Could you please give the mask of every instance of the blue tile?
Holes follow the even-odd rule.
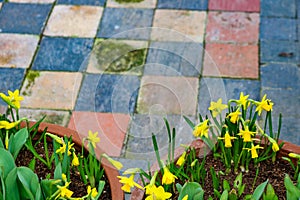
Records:
[[[112,38],[135,39],[145,39],[147,40],[150,36],[150,29],[146,27],[151,27],[153,15],[153,9],[143,9],[121,8],[105,8],[104,12],[100,26],[97,36],[105,38]]]
[[[261,0],[261,16],[265,16],[280,17],[289,17],[294,18],[296,15],[296,0]]]
[[[52,6],[51,4],[31,4],[5,3],[1,9],[0,16],[0,28],[1,32],[10,33],[21,33],[36,34],[40,34],[46,22],[47,18]]]
[[[279,18],[261,18],[260,33],[260,39],[267,40],[296,40],[297,38],[296,32],[297,28],[297,24],[295,19]]]
[[[239,99],[240,93],[243,92],[245,96],[249,94],[251,99],[260,99],[260,82],[257,80],[247,80],[223,78],[202,78],[200,81],[198,104],[198,113],[205,115],[209,114],[208,108],[211,101],[217,101],[221,97],[224,104],[230,99]]]
[[[260,50],[260,60],[262,63],[271,62],[276,62],[293,63],[298,64],[300,60],[300,57],[299,53],[300,47],[298,42],[282,41],[261,41]]]
[[[115,113],[134,113],[138,92],[140,85],[140,81],[137,76],[121,75],[117,75],[103,74],[101,75],[89,74],[85,76],[76,105],[75,110],[80,111],[110,112]]]
[[[267,88],[280,88],[290,90],[294,89],[296,90],[300,90],[300,69],[297,65],[293,64],[285,64],[287,63],[281,64],[276,64],[270,63],[272,64],[262,65],[260,68],[261,86]]]
[[[84,62],[87,58],[92,49],[93,41],[92,39],[72,38],[60,38],[44,37],[41,43],[35,60],[32,67],[33,70],[37,70],[70,71],[82,71],[86,69],[86,62]]]
[[[199,77],[201,72],[202,64],[203,46],[198,43],[191,43],[169,42],[152,42],[149,48],[148,53],[147,60],[144,71],[144,74],[149,75],[154,75],[177,76],[188,76]]]
[[[75,5],[87,5],[100,6],[104,6],[104,5],[106,1],[107,0],[58,0],[57,4],[58,3],[59,4],[63,4],[70,5],[68,4]]]
[[[8,89],[9,90],[13,91],[21,88],[22,82],[25,75],[25,70],[20,68],[0,68],[0,92],[7,94]],[[3,102],[0,98],[0,105],[6,105],[5,102]]]
[[[296,117],[283,117],[282,121],[282,125],[281,130],[280,139],[282,139],[286,141],[288,141],[294,144],[300,145],[300,139],[299,135],[300,129],[300,122],[299,118],[300,116]],[[275,122],[277,126],[277,124],[279,123]]]
[[[289,89],[289,90],[282,88],[274,88],[276,89],[270,88],[262,88],[261,94],[263,95],[266,94],[268,99],[272,100],[272,102],[274,102],[273,110],[273,114],[274,118],[278,117],[280,113],[285,117],[298,117],[299,120],[300,118],[300,90],[298,89]]]
[[[179,9],[196,10],[207,10],[208,6],[208,0],[199,0],[195,1],[187,0],[158,0],[158,4],[157,7],[163,9]]]

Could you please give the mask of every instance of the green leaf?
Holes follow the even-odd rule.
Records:
[[[0,166],[0,177],[1,185],[0,196],[0,200],[5,199],[5,186],[3,174],[2,168]]]
[[[230,191],[230,185],[228,181],[224,179],[223,182],[223,189],[225,190]]]
[[[277,195],[276,195],[274,190],[271,184],[268,184],[267,187],[266,192],[263,196],[263,200],[278,200],[278,199]]]
[[[190,119],[185,116],[183,116],[183,117],[188,124],[193,130],[195,126],[195,125]]]
[[[255,200],[259,200],[261,197],[263,193],[268,182],[268,180],[266,180],[266,181],[262,183],[258,186],[257,187],[253,193],[252,195],[252,199]]]
[[[179,193],[181,192],[183,186],[179,183],[176,183],[176,188]]]
[[[0,167],[4,168],[3,169],[3,176],[5,180],[9,172],[13,170],[16,166],[14,160],[14,159],[11,153],[6,150],[2,148],[0,148]]]
[[[286,196],[288,200],[298,200],[300,197],[300,191],[293,183],[290,178],[288,174],[286,174],[284,180],[284,184],[286,188],[286,195],[288,196]]]
[[[220,200],[227,200],[228,198],[228,190],[224,190],[220,198]]]
[[[26,142],[28,137],[28,133],[27,128],[23,128],[18,131],[18,132],[13,135],[11,135],[9,142],[9,150],[12,154],[14,158],[15,160],[19,152]]]
[[[30,169],[26,167],[18,167],[17,170],[17,174],[19,182],[20,183],[22,187],[18,187],[20,188],[20,192],[22,199],[29,198],[33,200],[35,199],[35,195],[40,189],[39,181],[37,175]],[[26,197],[25,195],[26,193]]]
[[[103,191],[105,185],[105,181],[100,180],[98,186],[98,194],[95,199],[98,199],[101,195]]]
[[[54,179],[61,179],[62,177],[62,167],[60,161],[56,166],[54,173]]]
[[[58,185],[54,183],[58,180],[54,180],[44,179],[41,182],[41,187],[44,194],[44,196],[49,197],[53,194],[58,190],[57,186]]]
[[[20,200],[19,189],[17,182],[17,168],[13,168],[8,174],[5,180],[6,190],[6,199],[9,200]]]
[[[188,195],[189,199],[198,200],[203,200],[204,192],[200,184],[196,182],[186,182],[183,186],[179,195],[178,200],[182,200],[184,196]]]

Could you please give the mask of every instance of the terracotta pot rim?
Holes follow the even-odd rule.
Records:
[[[82,146],[82,140],[81,140],[78,132],[74,130],[64,127],[59,125],[43,122],[39,125],[38,132],[44,131],[46,127],[47,128],[47,132],[54,134],[55,134],[61,137],[65,136],[69,137],[72,136],[72,140],[76,145],[81,146]],[[124,198],[124,193],[121,189],[121,185],[118,180],[117,176],[119,176],[119,171],[107,163],[103,164],[102,164],[105,173],[109,181],[110,186],[111,190],[112,200],[123,200]],[[29,122],[30,127],[36,123],[37,122]],[[26,123],[21,123],[21,127],[26,127]],[[85,147],[87,150],[86,146]]]

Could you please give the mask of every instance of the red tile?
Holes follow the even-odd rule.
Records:
[[[260,0],[209,0],[209,10],[215,10],[234,11],[244,11],[255,12],[259,12],[260,10]]]
[[[203,69],[203,76],[227,77],[248,78],[258,78],[259,71],[258,62],[258,45],[245,45],[227,44],[207,43],[205,49],[206,49],[205,53]]]
[[[94,132],[98,131],[98,136],[100,137],[100,141],[97,145],[98,152],[104,152],[111,156],[120,156],[122,148],[130,118],[130,116],[125,114],[102,113],[86,112],[73,112],[68,127],[79,132],[82,138],[87,136],[89,130]]]
[[[208,19],[206,33],[206,41],[211,42],[225,42],[246,43],[258,43],[259,25],[259,13],[253,13],[231,12],[208,12]]]

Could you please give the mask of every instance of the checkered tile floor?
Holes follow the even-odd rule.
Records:
[[[177,128],[178,136],[178,144],[192,141],[190,130],[182,119],[182,115],[194,117],[200,112],[205,114],[210,101],[215,101],[222,96],[223,101],[232,98],[238,98],[241,91],[255,99],[260,99],[265,93],[275,104],[274,110],[275,120],[281,112],[283,116],[282,138],[300,145],[300,70],[299,19],[300,3],[295,0],[233,0],[229,1],[217,0],[145,0],[139,3],[119,3],[114,0],[0,0],[0,91],[20,89],[24,97],[22,115],[37,119],[47,113],[47,121],[72,128],[85,135],[88,130],[99,131],[101,139],[99,146],[111,155],[127,159],[145,159],[152,154],[151,133],[157,134],[159,144],[163,150],[167,144],[165,130],[162,117],[167,117],[171,124]]]

